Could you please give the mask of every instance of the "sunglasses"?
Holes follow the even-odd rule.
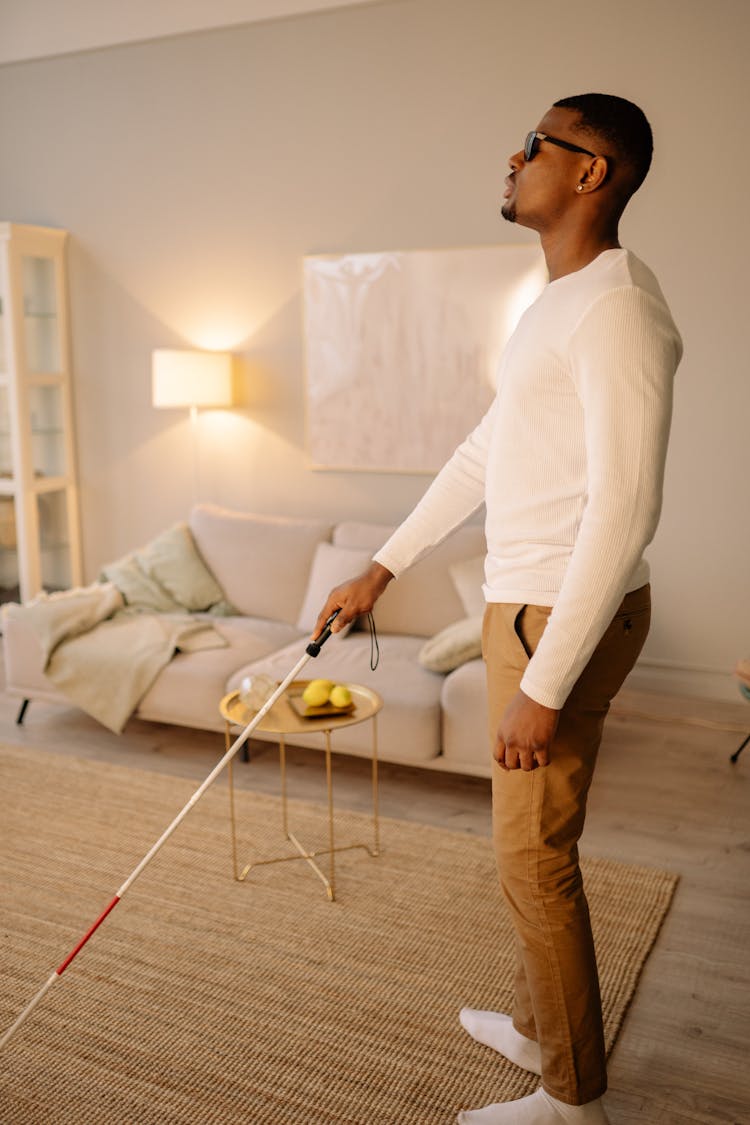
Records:
[[[597,155],[589,150],[571,143],[534,130],[527,134],[524,145],[524,158],[527,163],[531,161],[539,150],[539,145],[542,140],[570,151],[588,155],[594,157]]]

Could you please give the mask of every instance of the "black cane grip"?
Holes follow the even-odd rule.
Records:
[[[328,640],[331,635],[331,627],[333,622],[340,612],[338,608],[327,620],[321,633],[317,638],[309,643],[306,649],[307,656],[315,657],[318,655],[323,644]]]

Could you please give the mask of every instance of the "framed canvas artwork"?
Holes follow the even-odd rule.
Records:
[[[308,453],[314,469],[435,473],[481,418],[493,399],[498,359],[520,316],[545,285],[547,277],[541,250],[534,246],[513,245],[455,249],[312,256],[304,259],[304,297]]]

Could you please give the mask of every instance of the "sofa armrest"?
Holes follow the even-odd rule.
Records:
[[[6,679],[6,689],[9,694],[25,698],[42,699],[52,701],[64,701],[64,697],[44,674],[42,648],[35,633],[27,621],[17,611],[20,607],[10,604],[3,607],[2,620],[3,643]]]

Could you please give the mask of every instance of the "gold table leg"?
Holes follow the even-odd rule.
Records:
[[[286,749],[284,736],[280,734],[279,743],[279,751],[281,790],[282,802],[282,826],[285,837],[289,838],[287,802],[286,771]]]
[[[299,854],[290,856],[279,856],[248,863],[239,873],[237,855],[237,840],[232,761],[228,762],[228,769],[233,875],[236,881],[243,882],[253,867],[296,860],[301,858],[306,860],[324,884],[330,901],[335,901],[335,853],[362,848],[373,858],[380,854],[378,790],[378,771],[377,716],[373,715],[371,719],[373,732],[372,755],[373,847],[363,843],[357,843],[336,847],[335,839],[331,736],[331,728],[325,730],[325,749],[328,819],[328,848],[309,851],[289,829],[288,817],[285,738],[281,735],[279,741],[282,826],[285,837],[293,844]],[[325,854],[329,855],[329,876],[327,877],[315,861],[317,857]],[[230,744],[230,722],[225,722],[225,743],[227,750]]]
[[[379,822],[378,787],[378,753],[377,730],[377,714],[372,716],[372,732],[373,736],[372,749],[372,785],[373,807],[374,849],[370,854],[376,857],[380,855]]]
[[[333,793],[330,730],[325,733],[326,749],[326,772],[328,804],[329,850],[329,874],[330,882],[328,892],[330,900],[335,900],[335,851],[333,805]]]
[[[239,880],[238,869],[234,794],[233,777],[233,761],[231,758],[228,763],[228,785],[230,812],[231,840],[233,875],[235,880]],[[230,722],[225,719],[225,753],[229,749],[231,742]]]

